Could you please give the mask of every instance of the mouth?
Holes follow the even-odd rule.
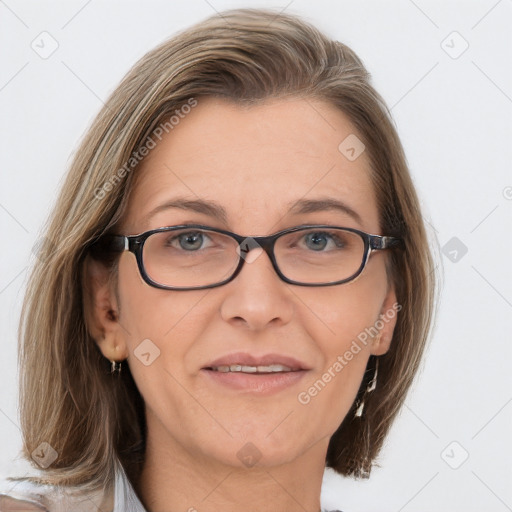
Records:
[[[268,395],[285,389],[296,384],[310,369],[303,363],[291,357],[275,354],[271,354],[259,357],[243,353],[239,353],[221,357],[202,368],[201,373],[207,375],[210,382],[220,385],[225,389],[226,387],[236,391],[242,391],[254,393],[261,395]]]
[[[297,371],[300,371],[300,369],[293,369],[287,366],[279,364],[273,364],[265,366],[264,365],[258,366],[254,366],[238,364],[234,364],[230,365],[225,365],[215,366],[204,368],[208,370],[224,373],[235,372],[239,373],[258,374],[268,374]]]

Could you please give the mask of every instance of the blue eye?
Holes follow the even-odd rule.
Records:
[[[191,232],[182,234],[177,237],[179,241],[180,247],[186,250],[191,249],[198,249],[201,247],[203,240],[203,234],[198,232]]]
[[[164,246],[170,248],[181,249],[188,252],[197,252],[198,250],[206,248],[204,245],[207,240],[212,240],[212,236],[201,231],[193,230],[195,231],[182,231],[177,234],[165,237]]]
[[[334,243],[335,243],[337,247],[341,247],[340,243],[336,241],[337,237],[333,237],[332,235],[325,232],[314,232],[303,235],[307,242],[312,242],[313,246],[309,246],[314,250],[321,250],[325,248],[328,244],[330,239]]]

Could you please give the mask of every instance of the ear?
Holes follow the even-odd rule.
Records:
[[[379,334],[374,339],[371,349],[371,354],[378,356],[385,354],[389,349],[393,336],[394,329],[396,324],[398,314],[402,307],[397,301],[394,285],[390,282],[386,296],[383,302],[379,316],[375,323],[375,327],[379,330]]]
[[[103,355],[110,360],[120,361],[126,359],[129,354],[119,319],[119,309],[118,304],[108,268],[101,262],[87,255],[84,264],[84,287],[85,291],[84,302],[85,318],[88,331],[95,340]]]

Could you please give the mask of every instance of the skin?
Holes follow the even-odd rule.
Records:
[[[214,289],[172,292],[148,286],[140,276],[133,253],[123,252],[119,263],[118,296],[108,283],[106,271],[99,263],[87,262],[96,305],[90,327],[106,359],[126,360],[145,402],[148,431],[146,459],[138,492],[148,511],[246,511],[317,512],[320,508],[320,492],[328,442],[353,403],[370,354],[381,355],[388,351],[397,317],[385,323],[383,329],[307,404],[300,403],[296,396],[317,381],[350,346],[354,339],[396,304],[396,296],[385,272],[386,251],[374,252],[360,278],[348,284],[326,287],[301,287],[281,281],[264,253],[246,265],[232,282]],[[119,234],[137,234],[153,228],[191,222],[223,228],[245,236],[265,235],[303,223],[324,224],[357,228],[380,235],[377,207],[365,152],[352,163],[337,149],[341,141],[356,132],[345,115],[324,101],[308,99],[274,99],[247,109],[219,99],[201,98],[195,108],[151,151],[143,164]],[[312,368],[298,384],[267,397],[214,386],[199,370],[207,363],[231,351],[292,354]],[[228,211],[228,224],[206,215],[173,208],[144,220],[150,210],[176,196],[215,200]],[[295,200],[324,196],[341,199],[361,216],[361,224],[344,212],[326,211],[292,216],[284,205]],[[143,339],[149,339],[160,349],[160,356],[145,367],[133,353]],[[256,466],[246,467],[236,455],[250,441],[261,455]]]

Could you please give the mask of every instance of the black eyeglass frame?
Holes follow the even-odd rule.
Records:
[[[247,242],[251,240],[257,243],[266,253],[270,259],[273,267],[280,278],[287,283],[302,286],[330,286],[344,284],[357,278],[363,271],[372,252],[399,247],[403,247],[403,241],[400,237],[370,234],[354,228],[341,227],[321,224],[303,225],[289,228],[267,236],[246,237],[220,228],[215,228],[199,224],[188,224],[184,225],[169,226],[153,229],[137,235],[123,235],[109,234],[102,237],[92,246],[101,245],[101,249],[110,252],[117,252],[130,251],[135,255],[139,271],[143,279],[148,285],[161,289],[182,291],[214,288],[231,282],[240,272],[245,261],[242,252],[247,253],[258,246]],[[231,237],[239,244],[240,260],[232,275],[223,281],[209,285],[190,287],[173,287],[161,284],[152,280],[146,272],[143,261],[143,250],[145,242],[152,234],[161,232],[172,231],[189,228],[217,232]],[[324,228],[344,230],[360,235],[364,243],[364,251],[361,264],[357,271],[349,277],[339,281],[318,284],[314,283],[304,283],[292,280],[283,275],[277,263],[274,252],[274,247],[277,239],[283,235],[297,231]],[[241,247],[246,242],[246,251]],[[249,248],[249,244],[254,246]]]

